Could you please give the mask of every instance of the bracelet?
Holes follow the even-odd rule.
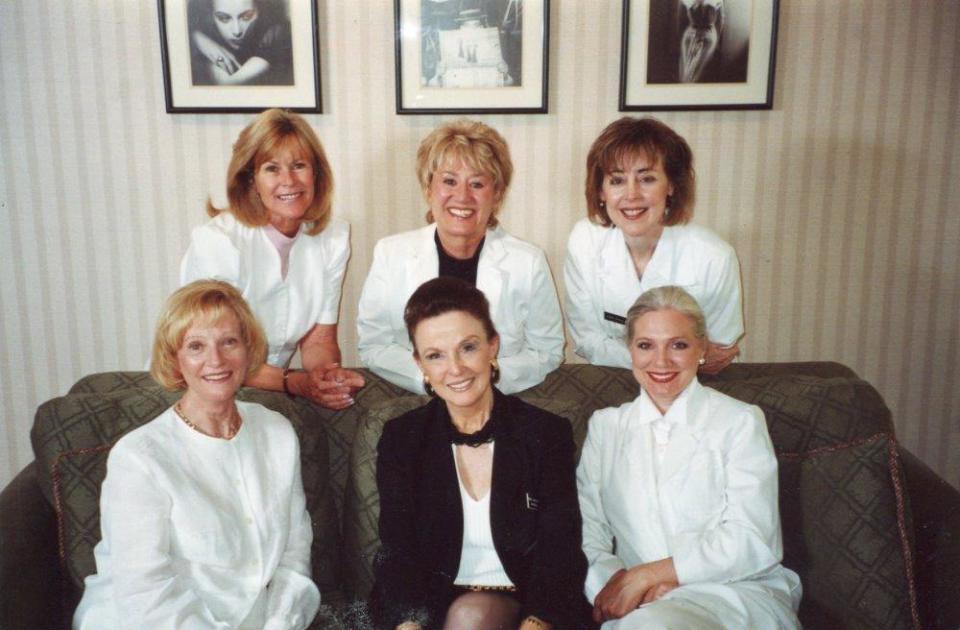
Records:
[[[283,385],[283,391],[288,397],[293,397],[293,394],[289,388],[288,377],[291,371],[289,367],[283,369],[282,383]]]

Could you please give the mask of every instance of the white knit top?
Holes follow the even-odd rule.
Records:
[[[473,499],[464,485],[459,467],[456,463],[456,445],[451,445],[453,450],[463,510],[463,520],[464,524],[460,564],[454,584],[459,585],[514,586],[505,571],[494,546],[490,522],[490,490],[479,500]],[[494,443],[490,443],[491,451]]]

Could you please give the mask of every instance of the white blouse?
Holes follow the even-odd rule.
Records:
[[[85,591],[72,623],[75,630],[126,628],[134,629],[237,628],[302,629],[308,627],[319,607],[320,593],[309,577],[312,531],[302,486],[298,440],[287,418],[254,403],[236,402],[244,424],[231,441],[209,437],[188,427],[171,409],[120,439],[110,452],[100,500],[102,539],[94,549],[97,573],[85,579]]]
[[[306,234],[304,224],[289,251],[286,278],[283,273],[280,255],[263,227],[248,227],[240,223],[228,212],[223,212],[204,225],[193,229],[190,245],[181,262],[181,286],[198,279],[213,278],[228,282],[239,290],[264,328],[268,343],[267,364],[284,368],[297,350],[298,344],[315,324],[337,324],[342,282],[350,252],[348,223],[333,218],[322,232],[313,236]]]
[[[514,586],[500,560],[495,548],[490,521],[490,490],[479,500],[473,498],[465,487],[457,461],[457,445],[451,444],[453,452],[461,498],[464,526],[460,562],[454,584],[459,585]],[[491,454],[495,444],[490,443]]]

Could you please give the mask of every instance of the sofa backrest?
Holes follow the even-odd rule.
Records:
[[[701,379],[708,385],[763,409],[780,462],[780,492],[786,565],[800,573],[805,589],[800,618],[806,627],[916,628],[916,601],[910,573],[909,510],[903,501],[902,482],[890,414],[878,393],[846,367],[832,363],[799,364],[735,364],[716,377]],[[376,528],[380,505],[375,486],[376,444],[385,421],[427,400],[407,393],[366,371],[367,386],[356,396],[357,405],[337,413],[275,393],[242,389],[240,398],[261,403],[290,417],[301,441],[303,476],[314,527],[313,573],[327,604],[365,596],[371,585],[370,562],[378,544]],[[157,416],[178,397],[159,388],[144,372],[95,374],[79,381],[69,394],[40,406],[31,435],[41,471],[41,489],[57,511],[62,558],[66,572],[77,588],[94,568],[92,549],[100,537],[98,500],[108,449],[123,434]],[[583,365],[563,365],[538,386],[521,394],[525,400],[571,419],[578,444],[583,442],[589,416],[597,409],[621,404],[637,396],[638,386],[629,370]]]

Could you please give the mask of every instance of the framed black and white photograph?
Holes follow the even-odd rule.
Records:
[[[303,112],[321,112],[317,14],[314,0],[158,0],[166,106],[167,113],[207,113],[258,112],[271,107],[280,107]]]
[[[397,114],[475,113],[547,113],[549,0],[395,0],[396,76]]]
[[[772,109],[779,0],[624,0],[619,106],[620,111],[673,110]]]

